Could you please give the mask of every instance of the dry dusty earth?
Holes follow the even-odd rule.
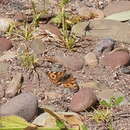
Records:
[[[45,57],[71,56],[75,58],[77,66],[81,64],[77,57],[84,58],[84,56],[90,52],[94,51],[98,43],[101,39],[94,37],[90,38],[86,37],[81,37],[83,38],[78,39],[75,47],[75,52],[58,45],[62,44],[53,39],[45,40],[47,41],[42,41],[43,47],[41,52],[37,55],[38,61],[38,66],[33,70],[28,70],[21,66],[20,62],[18,57],[11,59],[13,60],[8,60],[9,68],[8,66],[8,71],[0,75],[0,88],[1,86],[0,93],[0,103],[1,105],[5,103],[10,99],[5,96],[5,91],[14,74],[18,72],[23,73],[24,81],[22,87],[21,92],[31,92],[36,95],[38,99],[39,107],[44,106],[49,106],[53,107],[57,111],[70,111],[69,107],[71,99],[75,92],[71,90],[60,85],[54,85],[49,79],[46,73],[54,64],[45,60]],[[96,65],[96,67],[91,67],[84,64],[82,68],[80,69],[70,67],[68,62],[68,68],[66,67],[67,72],[72,74],[75,78],[80,87],[86,86],[91,87],[86,83],[96,83],[94,82],[100,83],[104,88],[102,89],[110,89],[115,90],[122,93],[126,99],[127,103],[121,106],[116,107],[113,111],[113,113],[120,113],[120,115],[117,114],[116,119],[113,119],[112,124],[114,130],[130,130],[130,78],[130,74],[125,74],[121,72],[120,68],[112,70],[107,67],[103,65],[99,57],[99,64]],[[14,17],[16,11],[23,11],[28,7],[25,7],[25,3],[28,3],[23,0],[20,1],[8,0],[1,1],[0,14],[2,16],[6,16],[12,18]],[[90,130],[108,130],[106,122],[97,123],[91,119],[88,115],[87,110],[83,112],[79,112],[83,120]],[[7,37],[12,40],[13,46],[10,51],[16,51],[20,50],[21,46],[25,44],[29,46],[32,42],[31,40],[27,41],[19,38],[15,39],[11,37]],[[126,48],[130,48],[130,44],[120,43],[117,40],[115,44],[116,44],[115,48],[124,46]],[[97,1],[93,2],[89,1],[93,7],[101,8],[97,6]],[[95,92],[97,92],[98,86],[96,86]],[[35,41],[37,45],[39,41]],[[103,1],[98,0],[101,2]],[[106,3],[107,5],[107,0]],[[68,61],[63,61],[66,62]]]

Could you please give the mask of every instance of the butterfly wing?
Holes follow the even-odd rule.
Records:
[[[64,70],[63,72],[48,72],[47,74],[51,82],[57,85],[61,85],[61,84],[66,88],[79,89],[79,87],[76,81],[76,77],[75,79],[72,75],[69,75],[65,74]]]
[[[63,72],[48,72],[47,74],[48,76],[52,83],[53,82],[55,84],[59,85],[63,83],[59,81],[63,78],[61,77],[64,77],[65,73]]]
[[[72,76],[70,76],[67,80],[62,83],[64,87],[69,88],[74,88],[79,89],[79,87],[76,81],[76,80],[77,79]]]

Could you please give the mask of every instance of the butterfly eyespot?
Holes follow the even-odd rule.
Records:
[[[56,74],[54,73],[49,72],[48,75],[49,78],[52,79],[56,79]]]

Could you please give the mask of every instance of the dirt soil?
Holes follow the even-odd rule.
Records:
[[[87,40],[89,39],[85,37],[81,39],[76,43],[76,51],[71,51],[65,48],[59,46],[57,42],[53,41],[47,41],[43,43],[45,47],[45,51],[40,55],[36,57],[41,60],[39,60],[39,65],[40,66],[36,67],[35,71],[28,71],[22,67],[21,67],[18,59],[17,58],[12,61],[9,61],[9,69],[8,74],[6,74],[0,75],[0,80],[4,80],[3,81],[1,85],[5,89],[9,81],[10,81],[12,77],[16,72],[20,72],[23,73],[24,79],[24,81],[23,86],[21,91],[24,92],[31,92],[37,96],[38,98],[39,103],[39,107],[44,105],[53,106],[56,110],[57,111],[69,111],[68,109],[71,98],[73,96],[74,92],[68,89],[61,86],[57,86],[52,83],[48,78],[49,77],[45,74],[48,69],[48,68],[53,66],[53,63],[48,62],[43,60],[45,56],[52,56],[63,55],[70,56],[79,55],[83,57],[89,52],[94,50],[98,41],[100,41],[100,39],[94,38]],[[120,70],[111,70],[105,67],[104,67],[101,62],[99,65],[94,68],[88,67],[89,66],[84,66],[82,70],[78,71],[66,70],[69,72],[74,76],[79,84],[85,83],[89,81],[99,81],[103,84],[104,84],[109,88],[117,90],[123,93],[126,99],[130,102],[130,75],[121,73]],[[120,113],[112,123],[114,129],[117,130],[130,130],[130,105],[123,105],[123,106],[116,108],[115,107],[114,113]],[[6,0],[3,2],[1,1],[2,4],[0,6],[0,12],[1,16],[13,17],[14,13],[14,11],[19,10],[25,10],[24,3],[25,5],[24,0],[18,1]],[[89,130],[107,130],[107,123],[100,123],[98,124],[89,118],[86,112],[83,112],[79,113],[82,117],[85,123],[89,128]],[[27,41],[16,39],[18,40],[13,40],[13,46],[12,50],[17,50],[20,44],[27,43]],[[117,47],[124,45],[126,48],[130,46],[124,43],[116,43]],[[9,99],[5,98],[1,100],[0,99],[0,104],[6,103],[5,102]],[[48,92],[52,92],[52,98],[48,98],[47,95],[51,93]],[[54,91],[54,96],[53,94]]]

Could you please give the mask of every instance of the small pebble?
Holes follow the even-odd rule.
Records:
[[[96,56],[93,52],[89,52],[88,54],[84,56],[85,61],[85,65],[96,67],[98,63],[98,60]]]
[[[9,97],[10,98],[15,96],[20,90],[22,86],[23,81],[23,77],[21,73],[16,73],[13,78],[8,87],[7,88],[5,94],[6,92],[6,97]]]
[[[115,41],[114,40],[110,38],[105,38],[107,39],[103,39],[97,43],[97,47],[95,49],[96,54],[99,55],[100,55],[105,52],[111,52],[109,51],[113,50],[115,43]]]
[[[126,74],[130,74],[130,66],[126,67],[123,67],[120,69],[122,73]]]

